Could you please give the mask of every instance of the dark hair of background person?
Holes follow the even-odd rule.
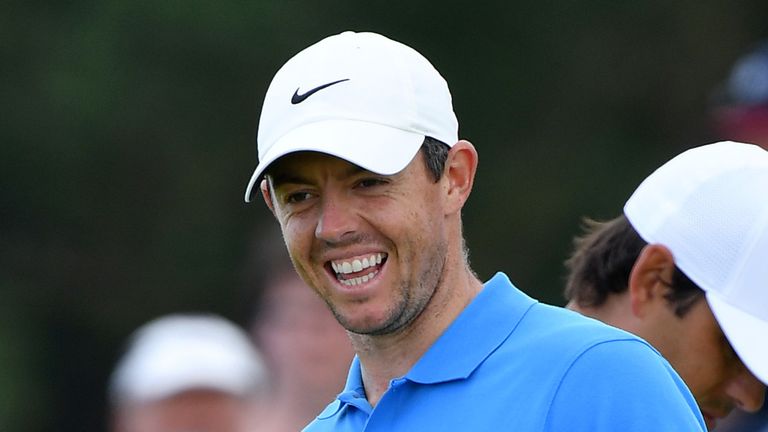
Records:
[[[274,224],[264,224],[252,235],[242,274],[243,304],[241,308],[246,315],[246,326],[253,341],[263,355],[267,370],[267,384],[269,389],[256,404],[259,431],[284,432],[299,430],[313,419],[344,386],[344,382],[353,353],[347,334],[335,319],[319,295],[300,278],[293,266],[278,227]]]
[[[574,239],[574,252],[565,262],[568,271],[565,293],[566,300],[574,300],[581,306],[595,307],[602,305],[610,294],[619,294],[627,290],[631,271],[642,250],[647,244],[630,224],[624,214],[605,223],[585,218],[583,224],[584,234]],[[674,307],[674,313],[681,318],[696,301],[703,297],[704,292],[697,286],[676,266],[672,281],[664,281],[671,289],[666,297]]]
[[[268,308],[264,303],[264,290],[273,285],[274,282],[287,272],[295,272],[279,229],[271,225],[266,225],[258,228],[252,235],[248,243],[242,270],[240,285],[242,301],[239,313],[244,317],[243,321],[247,326],[269,313]]]

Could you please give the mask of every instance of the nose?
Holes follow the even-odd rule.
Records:
[[[764,402],[766,390],[766,385],[759,380],[743,365],[741,372],[733,378],[727,387],[726,392],[734,401],[737,406],[741,409],[748,412],[756,412],[761,408]]]
[[[315,231],[316,237],[329,243],[337,243],[342,241],[356,231],[357,221],[355,214],[355,210],[349,201],[344,198],[341,193],[323,195],[321,206],[321,213]]]

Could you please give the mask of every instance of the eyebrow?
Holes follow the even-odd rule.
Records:
[[[266,176],[270,178],[274,187],[286,184],[311,184],[311,181],[306,177],[301,175],[301,173],[293,172],[286,172],[276,172],[268,173]],[[344,177],[348,177],[362,173],[369,172],[369,171],[357,165],[349,163],[348,167],[338,176]]]
[[[274,186],[278,186],[284,184],[305,184],[309,182],[298,174],[292,173],[280,173],[276,174],[270,173],[265,176],[270,179],[270,183]]]

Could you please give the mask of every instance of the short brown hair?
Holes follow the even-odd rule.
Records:
[[[574,239],[574,252],[565,262],[568,272],[564,294],[567,300],[574,301],[580,306],[595,307],[602,305],[611,294],[620,294],[628,289],[629,276],[636,261],[647,242],[643,240],[623,214],[606,222],[600,222],[590,219],[584,219],[583,224],[584,234]],[[669,285],[671,289],[666,297],[674,307],[675,314],[682,317],[696,301],[703,297],[703,291],[688,278],[679,268],[675,267],[673,278]]]

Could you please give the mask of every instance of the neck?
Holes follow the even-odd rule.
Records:
[[[461,270],[447,273],[453,273],[442,279],[430,301],[418,317],[406,327],[394,333],[385,335],[370,335],[350,334],[353,346],[359,357],[362,368],[362,376],[367,398],[370,404],[374,407],[388,387],[391,380],[405,375],[473,299],[482,288],[482,284],[462,259],[461,264],[449,268]]]
[[[612,294],[607,297],[604,303],[598,306],[582,306],[572,299],[565,307],[589,317],[594,318],[607,324],[624,329],[629,331],[633,331],[635,327],[635,318],[631,308],[631,305],[628,293],[624,292],[619,294]]]

